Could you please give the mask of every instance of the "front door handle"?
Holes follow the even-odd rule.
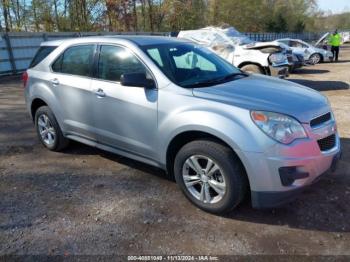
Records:
[[[106,95],[103,90],[104,89],[100,89],[99,87],[99,89],[95,91],[95,94],[99,97],[105,97]]]
[[[55,78],[51,80],[50,81],[53,86],[58,86],[60,84],[58,79],[57,78]]]

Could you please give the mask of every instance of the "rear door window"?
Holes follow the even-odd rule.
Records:
[[[308,47],[304,44],[300,42],[296,41],[291,41],[291,47],[302,48],[306,48]]]
[[[52,66],[52,71],[56,72],[74,75],[85,76],[90,76],[90,74],[93,62],[93,58],[95,47],[95,45],[81,45],[75,46],[69,48],[62,54],[55,61]]]
[[[57,46],[41,46],[36,53],[33,59],[30,64],[29,68],[33,68],[34,67],[47,57],[51,52],[57,48]]]

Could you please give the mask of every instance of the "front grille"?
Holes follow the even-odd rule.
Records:
[[[321,139],[317,141],[320,149],[322,151],[326,151],[331,149],[335,147],[336,143],[336,135],[334,134],[322,139]]]
[[[320,125],[330,120],[331,120],[331,114],[329,111],[329,113],[322,115],[310,121],[310,126],[313,127]]]

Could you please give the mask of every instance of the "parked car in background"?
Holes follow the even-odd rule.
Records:
[[[276,40],[276,41],[287,45],[293,49],[291,50],[298,52],[303,53],[305,61],[312,64],[316,64],[322,62],[329,62],[333,60],[333,54],[329,51],[326,49],[316,47],[301,40],[297,39],[283,38],[285,39],[280,39]]]
[[[335,165],[340,153],[340,142],[333,113],[326,97],[316,91],[289,81],[242,72],[203,46],[167,37],[133,36],[114,36],[110,37],[92,37],[46,42],[42,44],[30,67],[23,75],[26,105],[41,143],[49,150],[58,151],[63,150],[71,139],[164,169],[170,176],[175,178],[181,190],[192,203],[204,210],[214,213],[228,212],[241,203],[246,195],[250,193],[253,207],[275,207],[293,199],[307,186],[317,180],[319,176]]]
[[[208,27],[196,30],[180,31],[177,38],[187,39],[204,46],[210,49],[235,66],[246,72],[249,72],[268,75],[284,77],[288,75],[288,71],[289,63],[286,55],[281,45],[275,42],[255,42],[232,27],[225,28],[217,27]]]
[[[340,32],[340,33],[342,37],[343,43],[347,43],[350,42],[350,32]]]

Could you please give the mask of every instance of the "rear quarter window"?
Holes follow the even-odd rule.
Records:
[[[57,46],[41,46],[38,50],[30,64],[29,68],[35,67],[38,64],[48,56],[51,52],[57,48]]]

